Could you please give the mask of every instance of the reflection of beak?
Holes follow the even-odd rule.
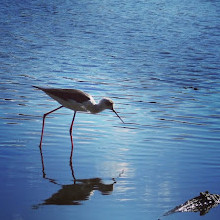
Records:
[[[113,108],[112,110],[123,123],[124,123],[124,122],[118,114]]]

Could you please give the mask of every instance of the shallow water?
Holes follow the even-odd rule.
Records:
[[[3,1],[0,11],[0,28],[1,36],[0,47],[1,73],[0,96],[0,185],[1,205],[0,218],[16,220],[37,219],[113,219],[157,219],[165,212],[206,190],[220,195],[219,181],[220,155],[219,121],[220,115],[219,62],[220,58],[219,41],[219,1],[156,1],[85,1],[58,1],[40,1],[24,2]],[[95,115],[84,113],[77,113],[73,131],[74,146],[73,165],[74,174],[77,180],[74,185],[69,159],[71,147],[69,135],[69,128],[74,112],[63,108],[50,116],[46,120],[43,144],[44,171],[47,176],[43,176],[39,146],[42,118],[43,114],[57,107],[57,103],[40,91],[33,89],[32,85],[62,88],[78,88],[90,93],[97,100],[104,96],[112,98],[115,103],[115,108],[126,123],[122,124],[116,116],[108,111]],[[164,217],[164,219],[200,219],[199,213],[181,213]],[[201,218],[206,220],[219,218],[220,210],[218,206]]]

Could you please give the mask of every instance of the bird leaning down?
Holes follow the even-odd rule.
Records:
[[[46,116],[53,112],[54,112],[63,107],[65,107],[74,111],[74,113],[72,121],[70,128],[70,135],[72,148],[71,150],[70,163],[72,163],[73,144],[72,133],[72,129],[75,117],[77,111],[84,111],[94,114],[98,113],[106,109],[108,109],[112,110],[123,123],[125,123],[114,109],[114,104],[112,100],[108,98],[105,98],[101,99],[99,103],[97,105],[96,103],[92,96],[80,90],[74,89],[66,89],[48,88],[44,88],[36,86],[33,86],[33,87],[43,91],[49,96],[58,102],[58,103],[62,105],[55,109],[44,114],[43,117],[42,130],[41,134],[40,145],[39,145],[41,153],[42,153],[42,144],[44,129],[45,120]]]

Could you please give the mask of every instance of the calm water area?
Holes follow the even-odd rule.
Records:
[[[112,219],[141,220],[173,219],[184,220],[217,220],[220,216],[220,206],[215,207],[202,217],[199,213],[179,213],[161,217],[166,212],[207,190],[211,193],[220,194],[220,51],[220,0],[120,0],[79,0],[48,0],[18,1],[2,0],[0,8],[0,158],[0,220],[41,220],[45,219],[58,220]],[[39,146],[43,114],[58,107],[58,103],[32,85],[46,87],[80,89],[92,95],[96,101],[104,97],[108,97],[115,101],[115,109],[125,122],[124,125],[112,112],[107,110],[97,114],[77,113],[73,129],[74,152],[73,157],[73,167],[69,165],[71,146],[69,130],[74,111],[63,108],[47,117],[42,148],[44,167],[43,171]],[[73,171],[76,179],[74,183],[72,173]]]

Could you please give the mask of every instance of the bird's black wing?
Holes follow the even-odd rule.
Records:
[[[90,100],[90,95],[82,91],[75,89],[62,89],[44,88],[38,87],[34,86],[34,87],[39,89],[45,92],[47,95],[51,96],[55,97],[54,96],[67,101],[68,100],[73,100],[79,103],[82,103],[87,101]]]

